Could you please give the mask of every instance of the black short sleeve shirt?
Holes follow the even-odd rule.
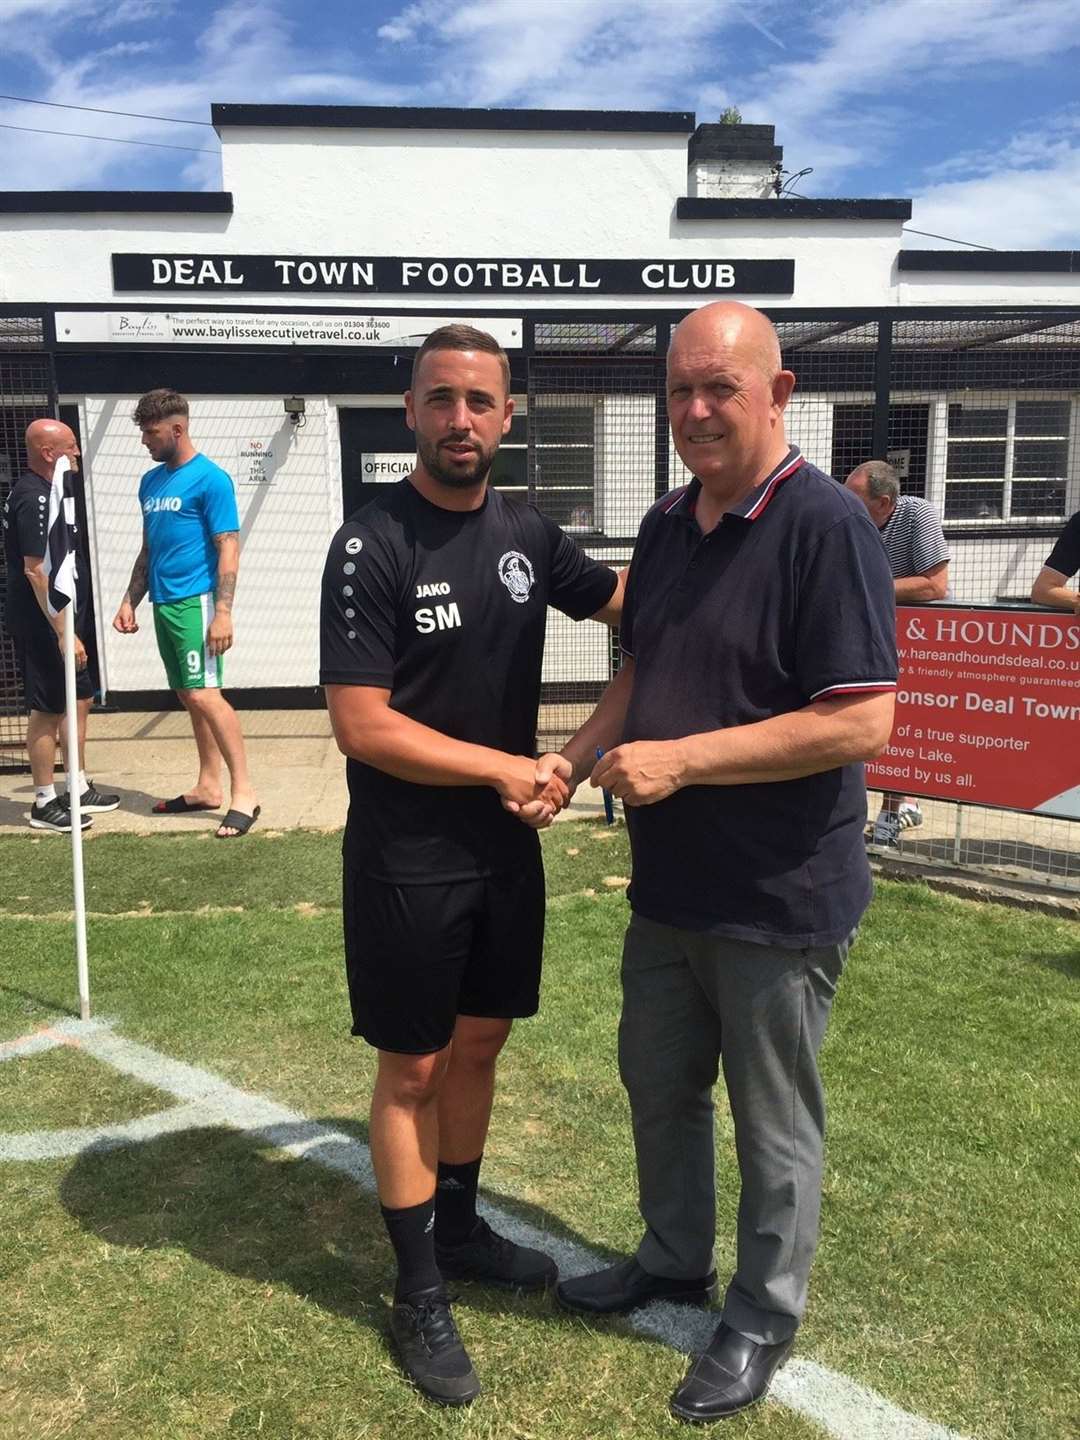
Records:
[[[588,558],[556,525],[534,509],[490,490],[480,510],[454,513],[430,503],[405,479],[356,512],[339,530],[330,547],[322,581],[320,684],[370,685],[391,690],[391,707],[449,736],[515,754],[534,755],[547,606],[551,604],[576,620],[594,614],[608,602],[617,583],[614,571]],[[536,835],[503,810],[493,787],[422,786],[398,779],[352,758],[347,763],[350,803],[344,850],[351,863],[375,877],[403,884],[469,879],[513,867],[535,851]]]
[[[28,470],[14,484],[3,507],[4,550],[7,573],[7,591],[4,623],[8,632],[32,642],[40,640],[55,649],[55,635],[41,608],[24,571],[24,558],[43,558],[47,552],[48,512],[50,481]],[[76,627],[81,635],[89,597],[88,570],[81,549],[76,568]]]
[[[1058,572],[1068,578],[1080,571],[1080,512],[1076,512],[1066,524],[1050,555],[1046,559],[1045,566]]]
[[[785,462],[706,536],[693,518],[699,481],[664,498],[646,515],[634,550],[621,625],[623,647],[635,660],[635,671],[624,740],[671,739],[752,723],[804,708],[814,700],[896,688],[894,587],[883,546],[863,504],[791,450]],[[634,863],[630,899],[635,911],[662,924],[794,947],[835,943],[852,931],[870,898],[870,878],[862,835],[865,812],[864,767],[854,764],[800,779],[755,785],[687,787],[655,805],[627,808]]]

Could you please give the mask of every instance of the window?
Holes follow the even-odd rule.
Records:
[[[949,403],[944,516],[946,520],[1029,518],[1061,518],[1065,513],[1072,401],[1068,399],[1004,399],[989,403],[976,399]]]
[[[596,448],[596,414],[592,397],[562,397],[551,401],[535,395],[532,399],[532,498],[541,510],[568,532],[587,533],[597,529],[594,507],[594,487]]]
[[[489,477],[491,485],[509,498],[518,501],[526,501],[528,497],[527,434],[526,406],[521,396],[515,396],[515,407],[509,432],[503,437],[493,462]]]

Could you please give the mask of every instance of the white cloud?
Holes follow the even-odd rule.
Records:
[[[344,49],[331,57],[304,46],[302,24],[290,22],[272,0],[233,0],[214,9],[187,64],[163,67],[156,52],[166,42],[157,23],[158,9],[149,9],[139,0],[120,0],[134,21],[131,38],[99,50],[81,50],[72,41],[73,31],[43,29],[48,23],[86,18],[87,0],[13,0],[21,6],[19,26],[5,25],[5,42],[16,39],[45,58],[42,34],[53,34],[45,85],[34,89],[38,98],[142,115],[175,117],[204,123],[190,128],[115,115],[93,115],[0,104],[0,122],[67,132],[63,137],[0,131],[4,189],[170,186],[180,164],[183,184],[213,189],[222,184],[216,137],[208,127],[211,101],[294,102],[308,101],[373,104],[403,103],[415,98],[411,91],[365,79],[364,68]],[[168,160],[167,152],[75,138],[74,131],[213,152]]]
[[[892,160],[905,171],[891,193],[917,190],[911,157],[940,142],[957,107],[927,100],[927,85],[967,85],[1055,57],[1080,39],[1080,0],[826,0],[694,0],[408,0],[386,5],[374,50],[361,49],[362,20],[337,43],[313,40],[303,17],[312,0],[216,0],[185,64],[163,66],[169,41],[159,19],[181,0],[2,0],[5,50],[31,58],[44,77],[31,91],[46,99],[207,121],[211,100],[618,109],[694,109],[704,121],[735,103],[747,121],[775,124],[789,170],[815,166],[801,193],[851,193],[851,171],[872,163],[879,172]],[[5,187],[15,188],[168,184],[175,173],[164,151],[0,132]],[[1080,110],[1060,116],[1055,128],[1015,137],[1002,151],[970,153],[969,144],[925,176],[919,205],[974,204],[978,186],[1001,176],[1045,178],[1048,194],[1068,175],[1080,133]],[[110,116],[87,116],[0,105],[0,121],[215,150],[213,131]],[[184,183],[213,187],[221,183],[216,157],[199,154],[186,161]],[[106,48],[79,48],[89,34],[121,42]],[[1069,213],[1060,192],[1052,203]]]
[[[941,119],[932,104],[921,108],[904,98],[930,82],[940,83],[977,74],[979,67],[1028,65],[1047,60],[1080,43],[1080,0],[894,0],[835,1],[823,7],[805,10],[800,17],[805,57],[768,65],[734,91],[745,120],[775,124],[790,169],[811,162],[816,171],[806,190],[820,193],[857,165],[901,154],[913,128],[928,136]],[[706,110],[730,101],[732,86],[705,88],[699,102]]]
[[[380,38],[396,44],[414,40],[422,27],[437,22],[446,9],[437,0],[424,0],[424,3],[413,4],[380,27],[377,33]]]
[[[933,182],[915,196],[911,225],[919,230],[1000,249],[1080,248],[1080,111],[1072,108],[1049,118],[1039,130],[1022,132],[1001,148],[959,155],[929,172]],[[941,240],[906,232],[905,244],[919,248],[935,248]]]
[[[676,5],[667,0],[553,0],[538,6],[531,0],[471,0],[456,7],[420,2],[402,10],[381,28],[380,36],[391,43],[415,45],[424,78],[424,96],[432,103],[549,108],[689,108],[687,101],[717,62],[716,38],[726,24],[745,24],[735,0],[699,0],[693,5]]]

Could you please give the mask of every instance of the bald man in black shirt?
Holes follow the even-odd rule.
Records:
[[[66,693],[63,656],[63,615],[51,616],[48,609],[48,577],[42,566],[47,549],[49,499],[55,464],[63,456],[77,473],[81,455],[74,431],[58,420],[43,418],[31,422],[25,435],[28,469],[15,483],[4,504],[3,519],[7,585],[5,627],[14,642],[28,720],[26,741],[36,795],[28,818],[31,828],[68,834],[72,828],[69,797],[57,795],[54,784],[56,745],[61,744],[66,762]],[[84,829],[91,823],[91,815],[118,808],[119,795],[101,793],[85,775],[86,724],[93,694],[83,639],[91,622],[89,607],[89,566],[81,544],[76,566],[75,639],[77,721],[79,756],[70,769],[80,786]]]

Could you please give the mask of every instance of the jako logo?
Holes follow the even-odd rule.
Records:
[[[439,630],[461,627],[462,622],[457,602],[453,602],[447,606],[426,607],[416,610],[415,615],[418,633],[429,634]]]
[[[144,513],[148,514],[162,512],[179,512],[181,508],[181,498],[175,497],[161,497],[147,500],[143,505]]]

